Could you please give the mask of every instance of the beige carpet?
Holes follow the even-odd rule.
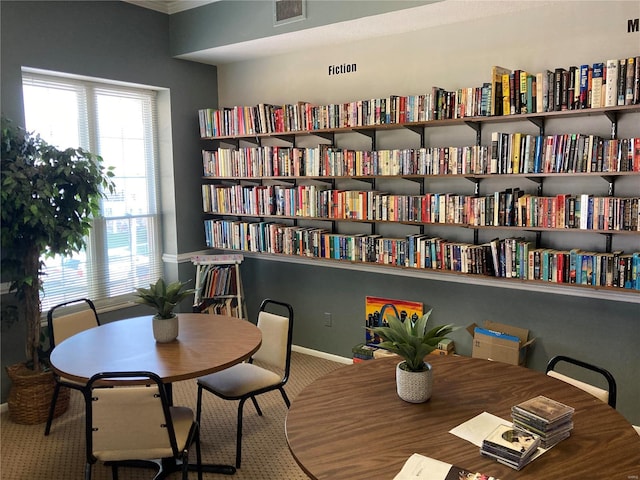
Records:
[[[80,392],[72,391],[70,407],[66,413],[54,420],[50,436],[44,437],[44,424],[31,426],[14,424],[4,412],[1,417],[1,449],[0,479],[5,480],[70,480],[83,478],[85,461],[84,420],[84,406]],[[271,480],[308,479],[297,465],[288,448],[284,431],[286,407],[278,391],[265,394],[259,397],[259,403],[263,412],[262,418],[257,415],[251,401],[245,404],[242,457],[242,468],[233,476],[205,473],[204,478],[224,478],[240,480]],[[203,396],[203,415],[201,428],[203,462],[208,463],[235,464],[235,437],[237,402],[225,401],[205,392]],[[291,377],[285,389],[292,402],[303,388],[317,378],[343,365],[342,364],[293,351]],[[195,380],[174,383],[174,404],[196,408],[196,385]],[[140,480],[153,478],[155,472],[146,469],[120,468],[119,475],[120,480]],[[101,464],[96,464],[93,469],[93,480],[111,480],[111,469]],[[190,472],[189,479],[197,478],[196,472]],[[180,478],[180,473],[173,473],[170,478]]]

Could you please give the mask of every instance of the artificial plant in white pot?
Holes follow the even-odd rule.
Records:
[[[184,299],[196,291],[193,289],[184,289],[188,282],[175,281],[167,285],[163,278],[159,278],[155,284],[150,284],[150,288],[137,288],[135,302],[153,307],[157,311],[152,320],[154,338],[161,343],[171,342],[177,338],[179,331],[179,326],[178,317],[174,312],[175,307]]]
[[[401,356],[403,360],[396,365],[396,381],[398,394],[403,400],[413,403],[421,403],[427,401],[431,396],[433,379],[431,365],[424,360],[426,356],[437,348],[438,343],[445,339],[447,335],[457,328],[450,324],[438,326],[428,329],[428,321],[433,309],[429,309],[425,314],[414,322],[407,318],[403,323],[396,314],[386,316],[387,325],[378,327],[368,327],[371,332],[378,335],[383,341],[376,346]]]

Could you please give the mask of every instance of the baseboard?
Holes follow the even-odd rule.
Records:
[[[353,360],[352,359],[324,352],[311,349],[304,347],[293,345],[291,350],[294,351],[305,354],[344,364],[352,364]]]

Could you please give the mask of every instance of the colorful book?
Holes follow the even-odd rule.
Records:
[[[492,66],[491,75],[491,92],[490,115],[503,115],[503,84],[502,79],[503,75],[511,73],[511,70],[500,66]]]

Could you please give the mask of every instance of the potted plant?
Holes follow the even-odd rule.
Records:
[[[25,353],[27,362],[7,368],[9,375],[14,377],[13,386],[17,375],[41,378],[44,369],[41,357],[41,310],[40,293],[42,285],[42,257],[67,256],[84,249],[93,217],[99,215],[99,203],[105,191],[114,192],[112,168],[103,168],[101,157],[80,148],[59,149],[45,142],[38,134],[30,133],[2,116],[0,192],[1,216],[2,276],[11,283],[9,290],[17,295],[18,320],[26,323]],[[31,412],[33,405],[17,403],[20,395],[9,393],[9,409],[14,420],[24,423],[39,423],[46,420],[51,394],[43,401],[39,392],[31,397],[44,405],[43,412]],[[44,372],[44,384],[51,384],[53,392],[54,379],[51,372]],[[13,317],[2,315],[3,323]]]
[[[174,312],[174,308],[184,299],[195,292],[195,289],[184,289],[188,282],[184,282],[176,281],[167,285],[163,278],[159,278],[155,284],[150,284],[150,288],[140,288],[136,289],[136,303],[147,305],[154,308],[157,311],[152,320],[154,338],[161,343],[171,342],[177,338],[179,329],[178,317]]]
[[[424,360],[426,356],[437,348],[438,343],[447,337],[449,333],[456,329],[452,324],[437,326],[428,330],[428,321],[433,309],[429,309],[425,314],[414,322],[409,319],[401,321],[397,315],[388,315],[386,319],[387,325],[368,328],[374,335],[378,335],[383,341],[376,346],[401,356],[403,360],[396,366],[396,379],[398,395],[404,400],[413,403],[419,403],[427,401],[431,397],[432,383],[432,372],[431,365]],[[381,309],[381,317],[383,317],[386,305]]]

